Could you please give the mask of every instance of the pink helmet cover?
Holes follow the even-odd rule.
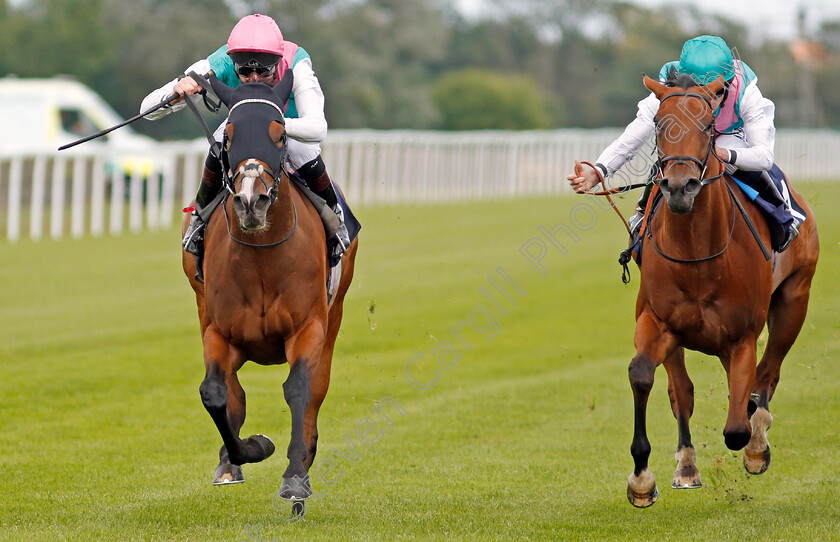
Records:
[[[231,31],[227,44],[228,53],[240,51],[250,51],[283,55],[284,39],[282,33],[273,18],[265,15],[255,14],[242,18]]]

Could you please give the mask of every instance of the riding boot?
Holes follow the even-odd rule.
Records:
[[[736,178],[756,191],[757,195],[756,201],[763,200],[763,204],[759,205],[763,212],[767,216],[769,221],[780,225],[783,230],[782,235],[772,235],[775,252],[783,252],[799,234],[798,229],[802,222],[794,216],[790,204],[782,195],[772,179],[768,171],[749,171],[739,170],[734,173]]]
[[[327,240],[331,265],[335,265],[350,245],[349,234],[345,222],[343,210],[338,201],[336,191],[320,156],[297,170],[310,187],[319,197],[323,198],[339,219],[336,234]]]
[[[652,185],[648,185],[639,198],[635,210],[635,214],[628,219],[628,225],[630,229],[630,235],[631,239],[630,246],[634,246],[639,241],[639,235],[645,216],[645,211],[652,187]]]
[[[780,253],[787,249],[795,238],[800,234],[798,229],[802,222],[793,215],[791,206],[781,194],[772,179],[768,171],[761,171],[761,178],[767,186],[767,190],[761,191],[761,196],[768,200],[771,204],[776,205],[777,209],[784,209],[784,214],[792,216],[787,226],[784,239],[776,251]]]
[[[222,176],[220,171],[215,171],[209,168],[205,165],[200,185],[195,198],[195,209],[191,216],[189,224],[182,241],[182,245],[185,251],[196,256],[200,256],[203,252],[205,222],[201,218],[200,214],[217,194],[221,186]]]

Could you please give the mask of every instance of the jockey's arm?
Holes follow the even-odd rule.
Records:
[[[717,143],[722,147],[735,149],[736,153],[735,165],[738,169],[747,170],[769,170],[774,162],[775,127],[774,123],[775,107],[773,102],[763,96],[757,86],[753,83],[748,86],[743,95],[740,107],[741,117],[744,123],[743,129],[744,141],[731,136],[720,136]]]
[[[141,112],[153,107],[161,102],[167,97],[176,92],[182,95],[185,93],[190,96],[195,103],[200,99],[195,93],[202,88],[190,78],[186,81],[181,81],[178,77],[159,88],[153,91],[143,99],[140,109]],[[164,107],[144,117],[149,120],[156,120],[165,116],[174,111],[178,111],[186,106],[185,101],[181,100],[180,101],[168,107]],[[192,71],[206,76],[211,70],[210,64],[207,59],[203,59],[196,62],[186,69],[184,73],[186,74]]]
[[[286,134],[291,138],[306,143],[319,143],[325,139],[327,134],[327,123],[324,112],[325,99],[322,90],[308,58],[296,63],[293,69],[294,75],[293,93],[295,104],[299,118],[286,118]]]
[[[659,101],[652,92],[649,96],[639,102],[636,118],[629,124],[622,134],[601,153],[596,162],[603,165],[606,169],[606,176],[610,177],[637,154],[644,144],[648,142],[651,134],[654,129],[654,118],[659,108]]]

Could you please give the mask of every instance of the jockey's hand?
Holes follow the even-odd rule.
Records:
[[[190,96],[200,92],[202,88],[194,79],[189,76],[186,76],[178,81],[174,87],[173,91],[181,97],[173,103],[177,103],[181,101],[185,95]]]
[[[574,173],[567,176],[567,179],[576,193],[584,193],[585,190],[590,190],[596,186],[601,181],[601,177],[595,169],[584,165],[578,160],[576,158]]]
[[[730,156],[731,156],[729,150],[725,148],[716,145],[714,148],[714,151],[717,157],[726,164],[729,164]]]

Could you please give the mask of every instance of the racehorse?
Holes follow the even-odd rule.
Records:
[[[183,254],[183,268],[196,295],[203,346],[206,375],[200,386],[201,399],[223,440],[213,484],[244,482],[241,464],[263,461],[274,452],[274,443],[267,437],[255,434],[243,440],[238,435],[246,416],[245,394],[236,373],[249,360],[262,365],[289,364],[291,370],[282,388],[291,413],[291,436],[287,454],[289,461],[277,497],[295,501],[306,499],[312,492],[308,472],[316,453],[318,411],[328,390],[333,349],[342,317],[343,299],[352,280],[357,239],[343,255],[340,282],[329,306],[327,287],[328,268],[324,225],[313,205],[290,180],[286,167],[286,138],[283,108],[291,91],[291,73],[273,88],[256,82],[232,89],[211,76],[214,91],[229,108],[225,149],[230,196],[212,216],[206,228],[202,283],[196,275],[196,260],[188,253]]]
[[[635,421],[631,451],[635,466],[628,480],[627,498],[636,507],[653,505],[659,493],[648,464],[651,447],[646,432],[646,408],[657,365],[664,364],[668,377],[668,394],[678,426],[677,466],[672,485],[676,489],[702,486],[688,424],[694,408],[693,384],[686,370],[683,350],[687,348],[718,357],[727,373],[730,406],[723,432],[726,446],[732,450],[744,449],[743,463],[750,474],[761,474],[768,468],[771,455],[766,433],[773,419],[768,408],[779,380],[781,363],[797,337],[806,316],[810,287],[820,253],[814,216],[802,197],[791,189],[791,195],[808,214],[790,248],[768,260],[759,248],[758,237],[769,247],[770,232],[758,209],[737,188],[731,189],[732,180],[714,152],[714,113],[710,99],[723,89],[723,78],[700,87],[688,76],[678,75],[671,87],[644,76],[644,84],[661,102],[655,119],[661,177],[657,182],[667,208],[647,217],[634,340],[637,353],[629,365],[629,378],[634,397]],[[757,368],[757,340],[766,322],[770,338]],[[754,224],[755,234],[751,233],[746,217]],[[742,216],[737,207],[746,209]]]

